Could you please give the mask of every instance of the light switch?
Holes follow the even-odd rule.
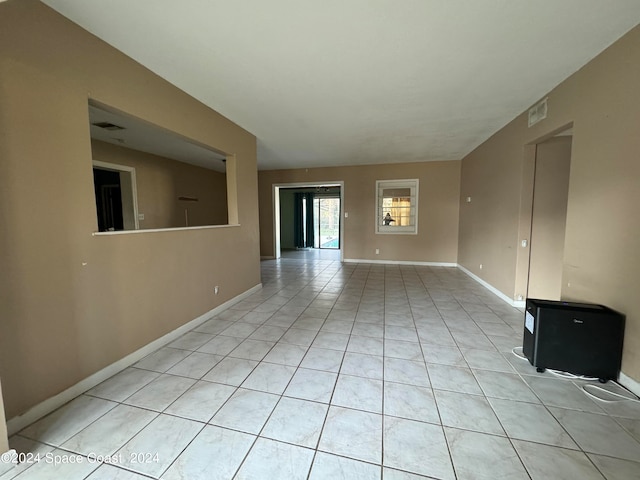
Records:
[[[521,246],[526,248],[528,246],[528,242],[527,239],[523,239],[521,242]]]

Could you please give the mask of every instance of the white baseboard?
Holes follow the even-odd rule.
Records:
[[[135,363],[149,354],[178,338],[185,333],[197,327],[214,316],[263,288],[261,283],[196,318],[170,332],[86,378],[58,394],[36,405],[23,414],[8,420],[7,425],[8,434],[12,435],[90,389]]]
[[[465,273],[470,277],[510,305],[517,308],[525,308],[526,301],[520,301],[514,300],[509,297],[499,290],[464,267],[458,264],[456,267]]]
[[[522,300],[523,301],[520,301],[515,300],[510,303],[516,308],[521,309],[525,309],[526,307],[526,301]]]
[[[497,296],[509,304],[517,308],[526,308],[526,301],[521,301],[513,300],[500,291],[465,268],[459,265],[457,267],[469,276],[489,290]],[[618,383],[626,388],[640,398],[640,383],[627,375],[623,372],[619,373]]]
[[[359,259],[344,259],[343,262],[346,263],[377,264],[400,265],[428,266],[441,267],[455,267],[458,265],[455,263],[441,262],[430,262],[408,261],[379,260]]]
[[[632,392],[637,396],[640,397],[640,383],[622,372],[620,372],[618,382]]]

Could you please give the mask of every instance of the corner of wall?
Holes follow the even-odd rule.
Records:
[[[639,397],[640,397],[640,383],[624,373],[625,372],[620,372],[618,382]]]
[[[8,451],[9,447],[8,442],[7,429],[2,392],[1,381],[0,382],[0,454]]]
[[[456,267],[466,274],[474,280],[483,286],[495,295],[513,307],[521,309],[525,308],[525,301],[514,300],[495,287],[476,275],[466,268],[459,264],[458,263]]]

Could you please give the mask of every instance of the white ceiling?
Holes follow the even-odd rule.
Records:
[[[259,168],[263,169],[460,159],[637,24],[640,20],[640,0],[347,0],[43,0],[47,4],[257,136]]]

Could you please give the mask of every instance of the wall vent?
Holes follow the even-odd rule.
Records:
[[[529,109],[528,116],[528,128],[534,125],[547,117],[547,102],[548,98],[544,99]]]
[[[113,124],[109,122],[97,122],[91,124],[95,126],[103,129],[112,131],[123,130],[126,128]]]

